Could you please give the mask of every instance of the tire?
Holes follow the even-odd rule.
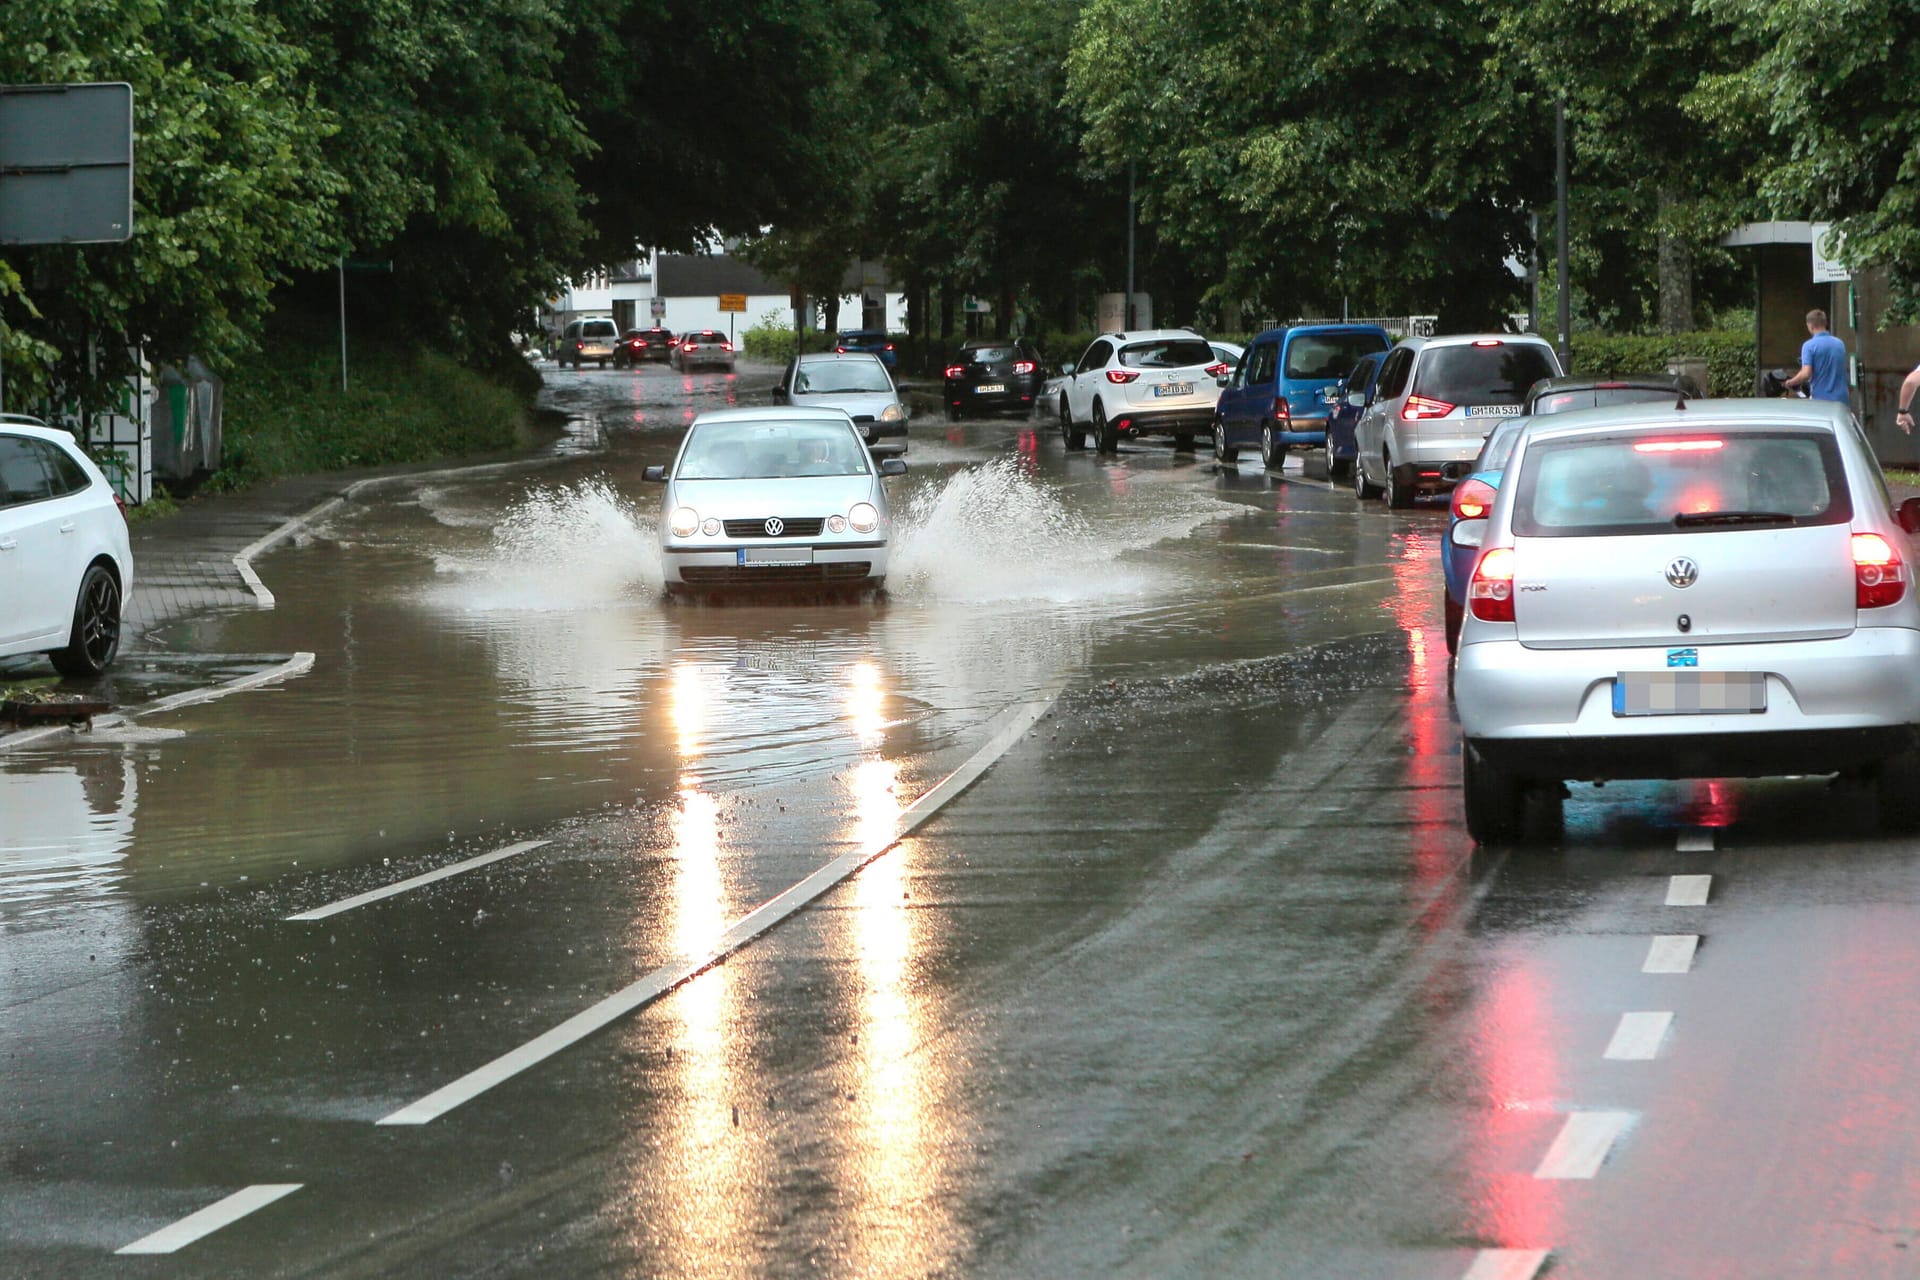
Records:
[[[1910,749],[1882,762],[1874,777],[1874,785],[1880,830],[1887,834],[1910,834],[1920,829],[1920,749]]]
[[[1092,427],[1099,452],[1118,455],[1118,430],[1109,424],[1103,406],[1096,397],[1093,408],[1093,420]]]
[[[1174,452],[1192,453],[1195,448],[1195,437],[1190,433],[1183,433],[1174,435]]]
[[[1487,763],[1470,741],[1462,741],[1462,784],[1466,823],[1470,836],[1482,845],[1513,843],[1522,835],[1526,813],[1527,788],[1518,778]]]
[[[1459,637],[1462,629],[1464,617],[1464,607],[1454,601],[1449,594],[1444,601],[1445,635],[1447,651],[1451,655],[1457,653]]]
[[[1386,475],[1386,499],[1389,507],[1393,509],[1409,509],[1414,506],[1415,494],[1405,469],[1393,466],[1390,457],[1385,457]]]
[[[1073,420],[1070,403],[1063,397],[1061,402],[1060,419],[1062,437],[1066,449],[1070,451],[1083,451],[1086,447],[1086,431]]]
[[[1362,500],[1377,498],[1381,492],[1368,478],[1358,456],[1353,461],[1352,473],[1356,497]]]
[[[90,566],[82,578],[67,646],[49,655],[56,669],[64,676],[97,677],[109,667],[117,654],[120,636],[122,603],[118,581],[104,565],[97,563]]]
[[[1214,448],[1217,463],[1226,464],[1238,463],[1239,446],[1226,443],[1224,422],[1222,418],[1216,417],[1213,426]]]
[[[1349,468],[1353,465],[1351,460],[1344,460],[1335,457],[1330,444],[1326,450],[1326,468],[1329,482],[1337,482],[1346,477]]]
[[[1271,424],[1263,424],[1261,435],[1261,458],[1264,469],[1271,472],[1284,469],[1285,452],[1284,447],[1280,449],[1278,456],[1276,457]]]

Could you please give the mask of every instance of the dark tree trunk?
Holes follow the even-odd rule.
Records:
[[[1659,233],[1657,257],[1660,329],[1669,334],[1691,331],[1694,323],[1693,253],[1691,244],[1680,236],[1664,229]],[[1664,227],[1665,217],[1681,200],[1672,188],[1663,188],[1658,199]]]

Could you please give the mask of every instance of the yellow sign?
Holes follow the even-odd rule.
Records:
[[[718,299],[720,312],[730,312],[744,313],[747,309],[747,294],[721,294]]]

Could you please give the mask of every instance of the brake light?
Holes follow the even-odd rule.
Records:
[[[576,350],[584,350],[584,341],[576,341]]]
[[[886,351],[895,351],[895,345],[889,342],[885,344],[883,349]]]
[[[1511,622],[1515,621],[1513,591],[1514,567],[1514,550],[1510,547],[1497,547],[1485,551],[1477,563],[1468,590],[1468,605],[1474,617],[1488,622]]]
[[[1405,418],[1418,420],[1444,417],[1455,409],[1453,404],[1422,396],[1414,395],[1409,398],[1401,416]]]
[[[116,506],[123,520],[126,521],[128,517],[128,506],[123,495],[116,490],[113,493],[113,498]]]
[[[1231,367],[1226,362],[1222,361],[1206,366],[1205,371],[1209,376],[1219,377],[1229,372]]]
[[[1284,396],[1276,396],[1273,401],[1271,411],[1272,417],[1277,421],[1290,421],[1290,405]]]
[[[1856,606],[1861,609],[1883,607],[1896,603],[1905,595],[1906,581],[1904,564],[1898,553],[1884,537],[1875,533],[1854,533],[1851,540],[1851,545],[1856,577]]]
[[[1662,453],[1703,452],[1724,449],[1725,440],[1705,438],[1649,441],[1637,443],[1633,446],[1636,452],[1652,454]]]
[[[1455,488],[1452,499],[1452,516],[1459,520],[1471,520],[1484,518],[1490,510],[1497,496],[1497,490],[1486,482],[1469,478]]]
[[[1481,348],[1493,348],[1503,346],[1502,340],[1488,339],[1481,339],[1473,341],[1473,346]]]
[[[691,342],[682,343],[682,350],[689,352],[699,349],[698,344]]]
[[[723,351],[730,352],[734,352],[734,344],[730,342],[721,343]]]
[[[947,366],[944,371],[944,376],[949,379],[956,379],[962,377],[965,372],[964,366],[956,365]]]
[[[849,352],[849,348],[845,346],[836,346],[835,351],[843,354]]]
[[[1136,371],[1121,370],[1106,370],[1106,377],[1113,384],[1122,385],[1130,383],[1138,379],[1141,375]]]
[[[1025,361],[1015,362],[1013,369],[1015,375],[1025,375],[1033,373],[1036,367],[1034,362]]]

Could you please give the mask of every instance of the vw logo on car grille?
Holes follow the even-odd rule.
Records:
[[[771,517],[764,522],[764,529],[768,536],[777,536],[781,535],[785,527],[784,521],[777,517]]]
[[[1689,558],[1682,556],[1674,559],[1665,570],[1666,579],[1676,588],[1688,588],[1698,580],[1699,572],[1697,564]]]

